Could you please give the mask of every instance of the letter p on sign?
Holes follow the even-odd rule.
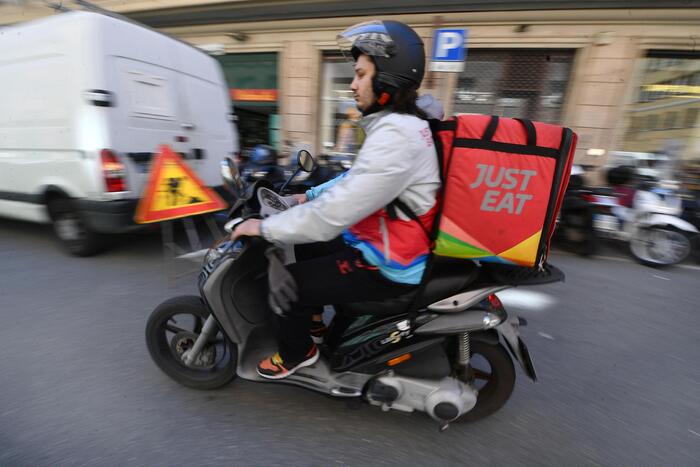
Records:
[[[450,59],[450,55],[456,49],[461,49],[463,42],[463,36],[457,32],[451,31],[445,31],[437,36],[436,52],[435,57],[437,59]]]
[[[433,39],[433,47],[430,67],[431,71],[461,71],[463,68],[463,64],[465,52],[465,39],[467,35],[467,30],[463,29],[437,29]]]

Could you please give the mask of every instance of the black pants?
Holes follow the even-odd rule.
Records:
[[[311,347],[312,343],[309,333],[312,314],[322,313],[324,305],[386,299],[409,292],[414,286],[394,282],[382,276],[376,267],[366,263],[359,251],[345,244],[342,239],[338,238],[329,242],[315,243],[295,246],[296,263],[286,266],[298,284],[299,301],[293,304],[291,309],[284,318],[279,318],[279,328],[280,352],[284,359],[295,360],[302,359]]]

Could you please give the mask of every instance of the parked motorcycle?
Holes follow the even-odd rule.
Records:
[[[146,328],[146,341],[151,358],[165,374],[185,386],[198,389],[214,389],[225,385],[238,376],[247,380],[272,384],[292,384],[338,398],[359,398],[384,410],[394,409],[405,412],[421,411],[438,421],[442,430],[455,420],[478,420],[499,410],[509,399],[515,384],[514,359],[529,378],[536,381],[536,373],[527,348],[519,335],[519,327],[525,323],[506,311],[495,293],[512,287],[513,283],[503,271],[467,261],[451,259],[436,260],[424,292],[418,300],[419,313],[408,313],[408,307],[415,298],[415,292],[384,301],[334,305],[335,313],[318,362],[283,379],[270,380],[260,377],[256,370],[258,362],[276,351],[276,320],[268,304],[267,261],[263,253],[269,244],[259,237],[222,242],[208,251],[198,278],[199,296],[179,296],[162,302],[150,315]],[[229,232],[244,218],[273,215],[288,208],[294,201],[293,197],[280,197],[269,182],[258,181],[244,189],[231,160],[223,165],[225,184],[240,192],[239,200],[230,213],[233,218],[225,227]],[[548,265],[539,283],[561,280],[564,274]],[[297,172],[312,170],[315,163],[308,153],[302,152]]]
[[[698,233],[698,228],[679,217],[681,213],[681,199],[674,190],[662,189],[648,183],[637,190],[633,199],[632,207],[622,206],[614,193],[598,191],[594,196],[596,208],[594,224],[599,236],[629,243],[631,253],[642,264],[654,267],[668,266],[684,261],[691,251],[691,245]]]
[[[593,255],[597,251],[598,241],[593,221],[595,213],[594,198],[592,192],[584,186],[583,172],[575,165],[570,177],[568,186],[563,199],[553,239],[558,246],[583,256]]]

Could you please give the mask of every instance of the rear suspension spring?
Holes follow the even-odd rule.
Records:
[[[470,358],[470,343],[469,332],[465,332],[458,335],[459,348],[459,352],[458,356],[460,365],[465,366],[469,364]]]

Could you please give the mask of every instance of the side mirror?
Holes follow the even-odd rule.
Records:
[[[298,159],[297,157],[299,169],[305,172],[311,172],[316,168],[316,163],[314,159],[310,153],[306,150],[300,150],[298,153]]]
[[[228,157],[223,159],[220,164],[221,174],[225,184],[231,191],[239,197],[244,193],[244,185],[237,168],[231,157]]]

